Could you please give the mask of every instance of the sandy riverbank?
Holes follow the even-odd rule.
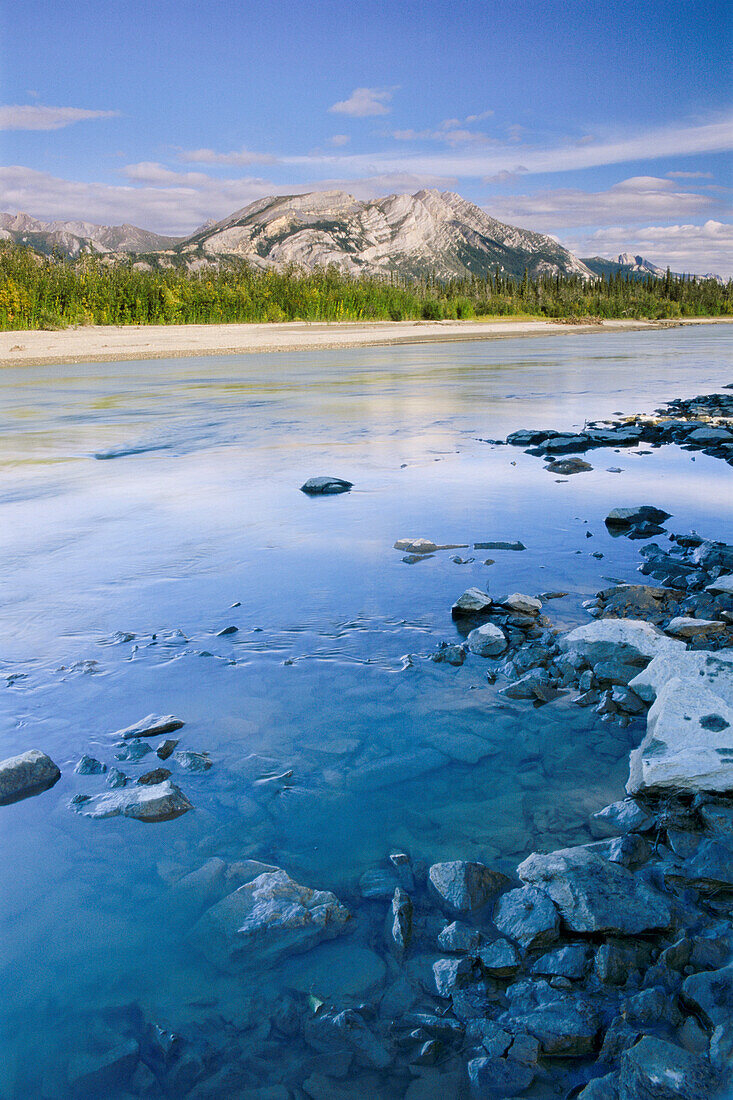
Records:
[[[57,331],[0,331],[0,366],[52,364],[272,352],[291,352],[311,350],[463,340],[478,340],[524,336],[543,336],[576,333],[654,329],[671,322],[609,320],[600,325],[566,325],[544,320],[510,320],[484,321],[440,321],[344,323],[222,324],[143,326],[89,326]],[[683,324],[717,323],[721,318],[686,320]]]

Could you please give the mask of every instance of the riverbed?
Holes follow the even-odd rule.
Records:
[[[572,428],[611,414],[652,410],[669,398],[714,392],[732,381],[729,326],[709,326],[651,331],[289,353],[5,368],[0,375],[1,634],[0,758],[40,747],[61,767],[62,779],[43,795],[0,809],[5,855],[0,910],[3,1064],[0,1096],[69,1096],[68,1059],[91,1020],[129,1005],[165,1028],[211,1035],[231,1027],[241,1034],[258,1083],[297,1083],[301,1056],[283,1032],[257,1029],[283,991],[349,1003],[393,992],[399,976],[373,933],[375,904],[362,900],[359,879],[397,850],[424,864],[456,858],[478,860],[509,873],[528,852],[589,840],[588,814],[623,794],[630,749],[640,741],[643,723],[612,729],[562,701],[538,709],[502,698],[476,656],[456,668],[429,660],[440,642],[460,640],[450,606],[471,585],[493,594],[566,592],[543,609],[558,627],[587,621],[582,603],[610,581],[637,579],[639,543],[610,536],[602,520],[613,507],[650,503],[672,514],[669,529],[733,541],[733,499],[724,462],[674,447],[594,450],[591,471],[565,478],[547,473],[538,458],[492,442],[519,428]],[[174,883],[212,858],[258,860],[284,868],[300,883],[334,892],[357,914],[353,935],[278,964],[243,975],[218,971],[198,952],[175,908]],[[171,768],[195,811],[151,826],[130,819],[88,820],[67,807],[72,796],[104,790],[104,777],[73,773],[84,752],[135,775],[159,762],[153,753],[133,767],[115,760],[115,732],[151,712],[180,716],[180,748],[208,752],[214,765],[202,774]],[[321,473],[348,479],[355,487],[344,495],[309,499],[298,487]],[[420,537],[458,546],[408,564],[394,541]],[[473,549],[476,542],[521,540],[523,551]],[[385,1078],[382,1095],[402,1096],[401,1085]]]

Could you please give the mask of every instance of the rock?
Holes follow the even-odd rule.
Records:
[[[393,1061],[385,1043],[369,1029],[361,1015],[353,1009],[337,1012],[332,1009],[307,1018],[304,1028],[304,1037],[309,1046],[323,1053],[351,1050],[361,1065],[384,1069]]]
[[[122,815],[146,822],[159,822],[173,819],[180,816],[193,808],[190,802],[177,786],[168,780],[152,786],[136,786],[124,789],[114,793],[103,793],[87,799],[82,803],[73,806],[74,810],[84,816],[97,819],[106,818]]]
[[[0,762],[0,805],[5,805],[42,792],[53,786],[61,776],[60,770],[46,754],[35,748],[14,757],[8,758]]]
[[[151,737],[175,731],[183,727],[184,722],[171,715],[165,716],[158,716],[150,714],[135,724],[115,732],[112,736],[126,740],[142,737]]]
[[[238,627],[234,625],[229,625],[216,632],[216,637],[224,637],[232,635],[238,633]]]
[[[570,657],[582,658],[586,663],[595,666],[600,662],[613,661],[628,664],[643,663],[661,654],[673,657],[686,650],[683,642],[666,636],[663,632],[651,624],[641,620],[619,619],[602,619],[576,628],[558,639],[559,648]]]
[[[733,836],[705,839],[697,847],[693,855],[678,865],[665,869],[665,882],[686,888],[691,887],[706,893],[716,894],[733,890]]]
[[[570,457],[568,458],[555,460],[545,467],[546,471],[555,474],[559,474],[565,476],[575,474],[579,472],[587,472],[593,469],[592,465],[581,459],[576,457]]]
[[[348,492],[354,485],[350,482],[336,477],[322,476],[309,478],[301,487],[301,491],[308,495],[330,495]]]
[[[639,665],[629,664],[616,660],[597,662],[592,670],[596,680],[601,683],[622,686],[626,686],[639,674]]]
[[[518,540],[513,541],[500,541],[478,542],[473,544],[473,550],[497,550],[520,551],[526,550],[525,544]]]
[[[533,887],[524,887],[509,891],[500,898],[494,912],[494,923],[500,932],[519,943],[525,949],[544,948],[558,939],[560,921],[557,908],[546,894]]]
[[[359,881],[359,889],[362,897],[368,899],[391,899],[400,881],[394,869],[373,868],[363,873]]]
[[[519,446],[528,446],[540,443],[557,434],[559,434],[551,430],[535,430],[523,429],[514,432],[507,436],[507,444]]]
[[[733,1023],[718,1025],[714,1030],[710,1041],[709,1050],[710,1060],[715,1067],[724,1074],[724,1079],[730,1081],[733,1074]]]
[[[467,590],[457,599],[452,608],[452,614],[454,618],[474,614],[479,614],[488,610],[492,604],[492,598],[480,589],[476,587],[472,587]]]
[[[679,638],[693,638],[702,635],[709,635],[726,631],[727,627],[723,621],[701,619],[679,616],[672,619],[665,629],[667,633]]]
[[[260,875],[224,898],[205,913],[194,928],[193,934],[207,958],[222,970],[226,970],[232,965],[245,963],[256,955],[259,964],[263,960],[272,962],[292,952],[301,952],[343,933],[352,915],[332,892],[315,890],[298,884],[282,869]]]
[[[128,742],[121,742],[119,749],[115,754],[116,759],[122,761],[138,762],[143,757],[152,751],[152,746],[141,740],[135,740]]]
[[[718,594],[733,595],[733,574],[720,575],[717,579],[707,586],[705,590]]]
[[[438,646],[437,651],[431,655],[431,660],[436,663],[446,663],[458,668],[465,662],[466,654],[466,650],[464,646],[459,644],[449,644],[443,643]]]
[[[536,960],[531,969],[531,973],[542,976],[556,976],[577,980],[582,978],[587,970],[590,956],[590,948],[584,944],[571,944],[546,953]]]
[[[491,623],[486,623],[471,631],[467,638],[467,644],[470,651],[475,654],[482,657],[493,657],[498,656],[506,650],[508,643],[506,637],[500,628]]]
[[[704,687],[725,700],[729,705],[733,707],[733,652],[724,650],[714,652],[704,650],[686,651],[672,654],[661,654],[653,659],[648,666],[628,683],[638,696],[647,702],[652,702],[667,682],[674,678],[682,679],[693,687]]]
[[[128,781],[128,777],[118,769],[115,767],[111,767],[107,773],[106,782],[107,786],[114,789],[124,787]]]
[[[458,959],[446,958],[436,960],[432,967],[435,985],[438,995],[444,998],[449,998],[457,987],[464,985],[471,975],[473,966],[472,960],[466,956]]]
[[[646,705],[629,687],[616,687],[612,692],[611,697],[611,701],[616,709],[631,715],[638,715],[643,714],[646,710]]]
[[[651,930],[668,928],[671,923],[671,911],[668,899],[621,866],[607,861],[593,851],[583,847],[560,849],[547,855],[533,853],[518,868],[519,878],[545,892],[557,906],[566,924],[572,931],[585,933],[610,932],[632,935]]]
[[[179,740],[175,739],[166,739],[158,745],[156,752],[157,756],[163,761],[169,758],[179,743]]]
[[[165,768],[157,768],[138,777],[137,783],[144,785],[155,785],[163,782],[171,777],[171,772]]]
[[[535,1070],[512,1059],[500,1057],[488,1058],[480,1057],[472,1059],[468,1062],[468,1074],[472,1095],[477,1098],[506,1098],[518,1096],[529,1088],[535,1078]]]
[[[719,696],[689,680],[676,677],[667,681],[659,693],[647,716],[647,732],[640,746],[630,754],[630,773],[626,789],[630,795],[641,791],[692,792],[704,790],[722,792],[733,791],[733,708]]]
[[[520,699],[543,698],[544,693],[542,689],[550,684],[550,676],[544,668],[535,668],[530,671],[500,690],[499,694],[514,699]]]
[[[619,1096],[631,1100],[699,1100],[704,1097],[712,1097],[721,1083],[717,1074],[708,1061],[662,1039],[646,1035],[632,1047],[621,1055],[619,1074]]]
[[[542,603],[539,599],[520,593],[516,592],[509,595],[501,602],[501,606],[508,609],[513,612],[533,616],[537,615],[541,611]]]
[[[724,428],[708,427],[702,427],[694,430],[685,437],[685,443],[693,443],[702,446],[713,446],[720,443],[726,443],[733,442],[733,433]]]
[[[399,885],[395,890],[391,905],[392,918],[391,935],[398,950],[402,955],[408,948],[412,939],[413,917],[413,904],[409,896]]]
[[[627,528],[640,523],[662,524],[671,514],[652,506],[639,506],[634,508],[617,508],[609,512],[605,520],[606,525],[611,528]]]
[[[517,1020],[520,1026],[538,1039],[544,1057],[583,1057],[592,1050],[599,1027],[598,1019],[590,1006],[582,1002],[562,1001],[557,1000],[541,1004],[529,1012],[521,1014]]]
[[[189,750],[178,750],[173,755],[173,759],[184,769],[194,772],[201,772],[209,770],[212,766],[213,762],[209,758],[208,753],[202,753]]]
[[[68,1067],[68,1080],[74,1097],[92,1099],[117,1093],[131,1078],[139,1059],[139,1043],[133,1038],[118,1038],[111,1034],[102,1036],[93,1034],[85,1036],[87,1047],[72,1053]]]
[[[88,755],[84,754],[78,762],[74,770],[76,774],[88,775],[89,774],[101,774],[107,771],[107,765]]]
[[[453,910],[460,913],[471,912],[481,909],[502,889],[509,883],[508,877],[501,872],[493,871],[482,863],[457,860],[433,864],[429,871],[429,884],[440,900]]]
[[[483,970],[489,977],[498,978],[507,978],[515,974],[520,965],[520,957],[516,947],[509,940],[500,939],[492,942],[480,949],[478,956]]]
[[[696,1011],[700,1012],[705,1022],[710,1026],[729,1025],[733,1016],[733,964],[714,971],[702,972],[688,976],[683,982],[682,991],[685,1001],[693,1006]]]
[[[524,1065],[533,1066],[537,1065],[541,1052],[540,1044],[536,1037],[523,1033],[519,1033],[514,1039],[508,1052],[508,1057]]]
[[[649,828],[653,825],[653,818],[637,804],[634,800],[629,798],[611,804],[591,815],[590,822],[591,834],[597,839],[621,836],[631,831],[642,831]]]
[[[455,921],[444,927],[437,937],[439,946],[446,951],[463,954],[476,954],[484,939],[481,932],[460,921]]]

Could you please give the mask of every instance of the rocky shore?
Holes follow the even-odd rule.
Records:
[[[270,975],[298,958],[340,959],[345,994],[327,1000],[262,980],[238,1027],[219,1023],[175,1033],[134,1006],[95,1015],[79,1049],[69,1058],[66,1081],[44,1095],[346,1100],[347,1096],[447,1100],[468,1097],[580,1098],[583,1100],[681,1100],[733,1095],[733,546],[694,533],[667,533],[663,524],[672,517],[650,504],[614,510],[605,519],[611,533],[641,541],[640,573],[655,584],[612,584],[586,603],[589,622],[561,631],[550,614],[552,602],[564,593],[489,593],[474,586],[457,596],[451,610],[457,634],[425,656],[439,665],[482,660],[499,696],[529,708],[570,704],[586,711],[588,725],[640,731],[629,761],[626,797],[596,810],[588,822],[589,842],[548,852],[532,851],[512,870],[456,858],[426,865],[402,851],[385,853],[384,863],[365,872],[353,897],[299,882],[292,870],[256,860],[227,860],[213,856],[185,874],[173,874],[161,909],[161,926],[206,965],[244,983],[266,962]],[[657,446],[671,441],[733,464],[733,395],[710,396],[672,402],[655,417],[584,426],[583,433],[518,432],[508,442],[547,459],[646,441]],[[85,755],[76,767],[90,782],[120,789],[74,796],[72,809],[93,819],[121,816],[164,822],[194,808],[172,779],[171,770],[157,767],[134,781],[117,768]],[[177,731],[184,725],[176,717],[151,715],[114,735],[116,757],[128,770],[145,768],[153,750],[148,739]],[[47,789],[59,770],[40,752],[0,763],[10,800]],[[157,744],[157,759],[177,769],[205,772],[212,764],[205,751],[178,750],[169,737]],[[395,545],[412,562],[452,546],[406,538]],[[521,551],[522,543],[481,545]]]

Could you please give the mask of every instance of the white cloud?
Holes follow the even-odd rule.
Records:
[[[685,179],[689,180],[700,179],[710,179],[714,178],[713,173],[699,171],[695,172],[685,171],[671,171],[666,173],[666,177],[674,179]]]
[[[670,179],[643,176],[626,179],[604,191],[588,192],[577,189],[560,189],[544,190],[536,193],[494,197],[485,201],[486,208],[494,216],[506,221],[546,232],[556,232],[572,227],[615,224],[622,220],[627,226],[651,219],[677,220],[681,217],[704,217],[720,210],[721,206],[718,200],[709,195],[679,190]]]
[[[346,100],[337,102],[329,108],[330,112],[343,114],[353,117],[370,117],[388,114],[391,109],[388,105],[391,101],[396,88],[370,88],[363,87],[355,89]]]
[[[733,224],[710,219],[701,225],[679,224],[631,229],[621,225],[604,228],[582,237],[565,239],[563,243],[578,255],[587,256],[595,255],[616,256],[621,250],[643,255],[659,266],[685,273],[718,274],[725,278],[733,277]]]
[[[184,162],[191,163],[217,164],[233,166],[245,166],[257,164],[272,164],[277,162],[277,158],[273,155],[255,152],[244,149],[227,153],[219,153],[209,147],[192,150],[179,150],[178,159]]]
[[[461,128],[459,123],[456,127],[448,127],[449,123],[457,122],[457,120],[446,120],[438,130],[419,130],[408,129],[391,131],[389,136],[398,141],[411,142],[427,140],[445,143],[452,147],[469,144],[486,144],[490,139],[485,133]]]
[[[473,124],[477,122],[482,121],[491,117],[495,114],[494,110],[490,109],[476,114],[467,115],[464,121],[468,124]]]
[[[345,146],[349,143],[350,139],[349,135],[339,134],[335,134],[329,139],[329,143],[334,146],[339,147]]]
[[[120,116],[120,111],[91,110],[71,107],[57,107],[37,105],[0,106],[0,130],[25,130],[46,131],[57,130],[80,121]]]

